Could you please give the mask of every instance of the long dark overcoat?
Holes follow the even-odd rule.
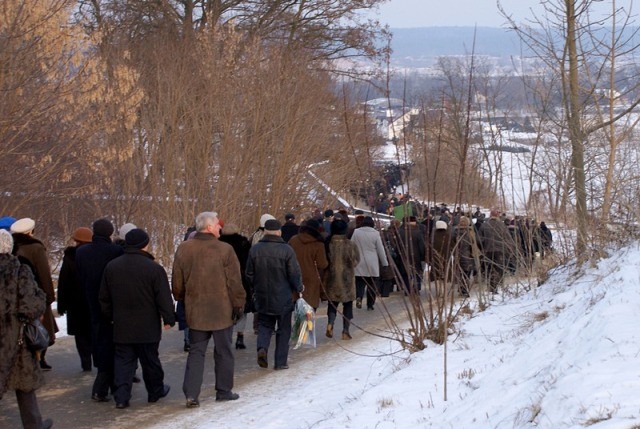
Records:
[[[141,344],[158,343],[161,339],[161,329],[163,324],[173,326],[175,322],[174,308],[168,278],[165,269],[155,262],[153,256],[144,251],[133,248],[126,248],[125,254],[109,262],[104,271],[100,294],[100,302],[103,314],[107,319],[113,321],[114,344]]]
[[[57,305],[58,313],[62,315],[66,313],[67,321],[67,331],[69,335],[82,335],[89,336],[91,333],[91,317],[85,291],[81,284],[77,274],[76,264],[75,260],[77,247],[71,246],[65,249],[61,268],[58,280],[58,288]]]

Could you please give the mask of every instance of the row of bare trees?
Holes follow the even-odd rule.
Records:
[[[384,51],[374,43],[385,31],[358,12],[375,7],[379,0],[337,2],[325,0],[255,2],[250,0],[197,0],[142,2],[115,0],[6,0],[0,7],[0,89],[4,97],[0,107],[0,139],[3,143],[0,212],[17,216],[29,216],[37,219],[40,237],[59,248],[71,230],[103,215],[112,218],[117,226],[130,221],[153,231],[155,251],[163,259],[171,256],[181,233],[199,211],[212,208],[250,233],[262,213],[306,212],[316,205],[336,202],[308,174],[310,164],[324,181],[340,192],[361,180],[352,168],[354,157],[361,158],[360,142],[374,138],[350,95],[334,92],[336,75],[355,76],[351,57],[379,59]]]

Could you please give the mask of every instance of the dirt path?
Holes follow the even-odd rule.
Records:
[[[72,337],[61,338],[48,352],[47,359],[54,369],[46,374],[47,384],[36,392],[43,416],[54,419],[54,428],[83,428],[110,429],[154,427],[154,423],[161,421],[168,416],[176,417],[183,413],[187,416],[182,389],[182,384],[187,354],[183,350],[183,334],[175,328],[163,334],[163,339],[160,344],[160,356],[165,373],[165,383],[171,385],[171,391],[167,397],[154,404],[147,403],[147,396],[143,383],[134,385],[131,407],[125,410],[116,410],[113,400],[106,403],[94,403],[90,398],[91,387],[96,373],[82,373]],[[243,389],[254,380],[273,371],[259,368],[256,362],[256,337],[250,328],[245,334],[246,350],[236,350],[235,390],[242,397]],[[325,337],[327,319],[325,302],[318,311],[317,330],[318,348],[291,350],[289,365],[294,369],[310,356],[329,353],[337,347],[349,344],[339,339],[330,339]],[[385,331],[385,323],[381,310],[383,305],[376,305],[376,310],[354,309],[354,323],[369,330]],[[0,428],[21,428],[15,396],[8,391],[0,404]],[[215,397],[212,350],[210,345],[207,356],[203,388],[200,399],[202,403],[213,401]],[[401,319],[405,318],[402,294],[397,292],[384,299],[387,308]],[[355,328],[351,330],[355,341],[366,340],[366,334]],[[273,363],[273,341],[268,360]],[[335,325],[339,334],[341,327],[341,319]],[[250,318],[246,326],[252,327]]]

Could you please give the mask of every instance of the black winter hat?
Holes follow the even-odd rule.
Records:
[[[282,227],[280,222],[275,219],[270,219],[265,222],[265,230],[268,231],[279,231]]]
[[[147,246],[150,240],[149,236],[144,230],[139,228],[135,228],[128,232],[125,237],[125,242],[127,246],[138,249],[142,249]]]
[[[106,218],[95,220],[92,225],[93,234],[99,236],[109,238],[111,237],[115,230],[113,224]]]
[[[331,224],[331,234],[334,235],[346,235],[348,228],[348,223],[342,220],[334,220]]]
[[[321,227],[320,223],[316,220],[315,219],[311,219],[306,221],[305,226],[309,228],[313,229],[317,231],[320,231]]]
[[[295,215],[292,213],[289,213],[285,214],[284,218],[286,221],[293,220],[295,219]]]
[[[324,213],[324,217],[326,218],[330,218],[328,217],[334,216],[334,214],[333,210],[329,209],[327,209]]]

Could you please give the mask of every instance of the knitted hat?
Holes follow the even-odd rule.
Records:
[[[125,239],[126,234],[137,227],[135,224],[131,223],[126,223],[120,227],[118,231],[118,237],[122,239]]]
[[[331,224],[331,234],[334,235],[346,235],[348,228],[348,223],[342,220],[334,220]]]
[[[268,231],[278,231],[282,228],[280,222],[275,219],[270,219],[265,222],[265,230]]]
[[[103,237],[110,238],[114,231],[114,227],[112,223],[106,218],[102,218],[97,220],[93,222],[92,227],[93,233],[94,235]]]
[[[142,229],[138,228],[134,228],[126,234],[125,238],[125,242],[128,247],[139,249],[143,248],[149,244],[149,237],[147,233]]]
[[[435,224],[436,230],[446,230],[447,228],[447,223],[443,221],[436,221],[436,226]]]
[[[31,232],[35,227],[35,221],[30,218],[23,218],[18,220],[11,225],[10,230],[13,233],[21,233],[25,234]]]
[[[11,253],[13,248],[13,238],[11,234],[6,230],[1,228],[0,233],[0,254]]]
[[[318,221],[314,219],[311,219],[306,221],[305,226],[309,228],[313,229],[319,232],[320,232],[321,227],[319,222]]]
[[[265,226],[266,221],[269,220],[275,219],[275,217],[269,214],[263,214],[260,219],[260,227],[264,228]]]
[[[9,231],[12,224],[16,222],[16,219],[12,217],[8,216],[5,216],[0,218],[0,229],[3,229]]]
[[[92,230],[86,227],[78,227],[73,233],[71,237],[73,240],[79,243],[91,243],[93,234]]]

